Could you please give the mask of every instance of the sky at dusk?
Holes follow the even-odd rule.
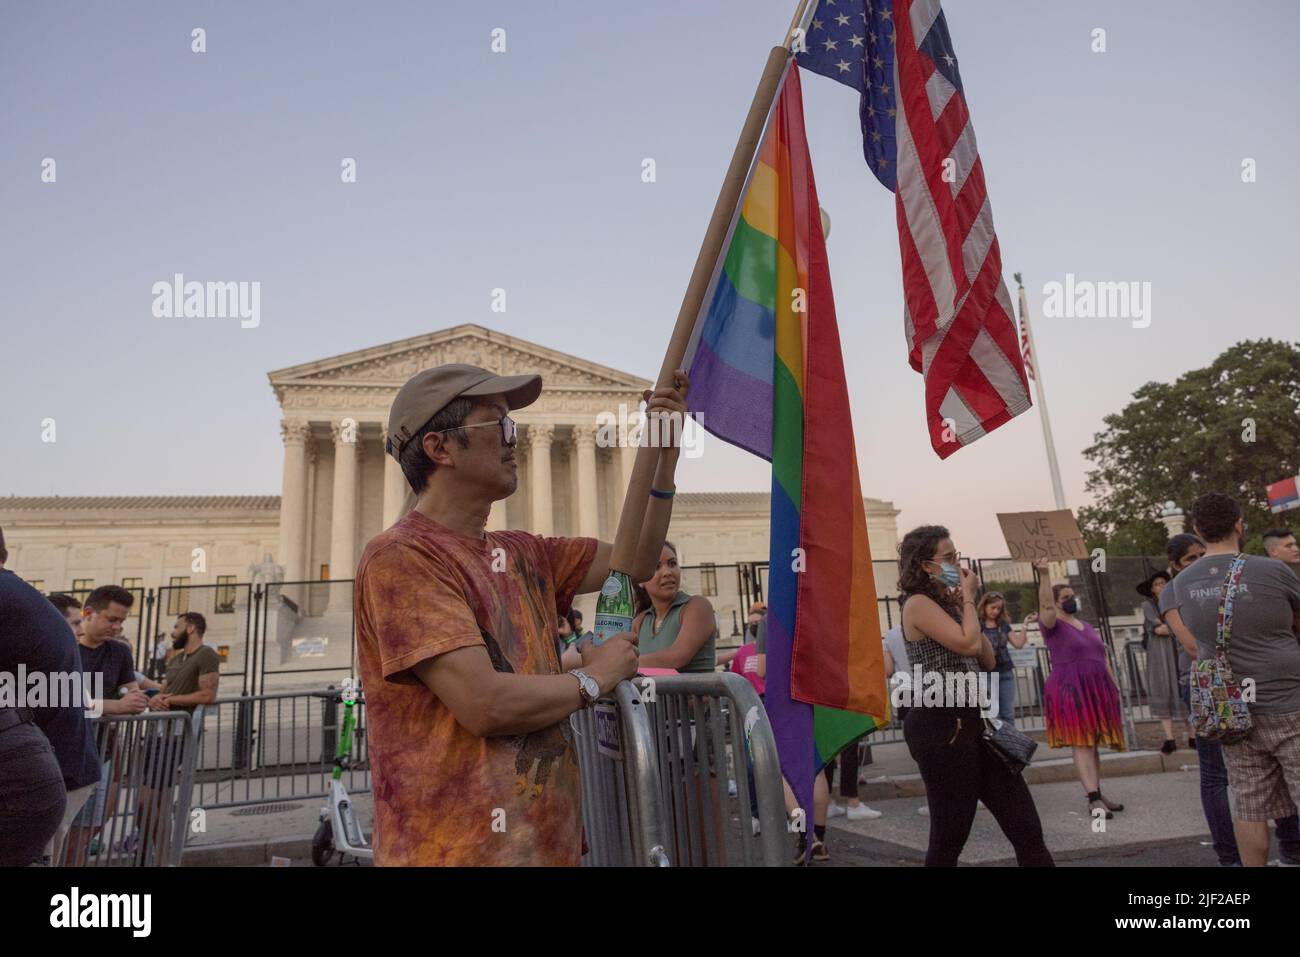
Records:
[[[655,377],[730,154],[767,53],[789,24],[794,0],[679,0],[609,3],[486,3],[5,3],[0,8],[0,317],[5,409],[0,419],[0,495],[279,494],[282,449],[268,371],[471,322],[647,378]],[[1244,338],[1296,338],[1297,115],[1299,4],[1280,2],[1033,3],[1026,0],[952,0],[944,5],[980,148],[1008,285],[1024,273],[1068,504],[1086,505],[1084,447],[1143,382],[1172,380]],[[941,462],[931,450],[924,423],[923,380],[907,364],[894,198],[864,166],[856,92],[819,76],[803,77],[807,130],[821,202],[834,222],[828,244],[863,490],[900,508],[899,528],[943,522],[966,554],[1004,554],[995,513],[1052,506],[1037,409]],[[154,317],[152,286],[178,272],[190,279],[260,282],[260,323]],[[1067,279],[1150,282],[1150,323],[1044,316],[1044,286]],[[768,490],[768,465],[710,437],[701,458],[682,460],[682,491]],[[357,183],[340,182],[342,158],[356,159]],[[206,29],[207,53],[191,52],[193,28]],[[494,288],[508,290],[506,312],[491,311]],[[41,182],[44,159],[57,161],[57,182]],[[491,52],[493,29],[505,29],[506,53]],[[57,421],[57,442],[41,441],[45,419]],[[1244,159],[1256,161],[1257,181],[1242,182]],[[644,159],[655,160],[656,181],[642,182]],[[1096,28],[1105,29],[1106,52],[1092,52]]]

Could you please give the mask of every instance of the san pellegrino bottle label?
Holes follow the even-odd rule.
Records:
[[[599,645],[615,634],[629,631],[634,615],[634,602],[631,578],[625,572],[611,571],[601,589],[596,608],[593,641],[593,645]]]

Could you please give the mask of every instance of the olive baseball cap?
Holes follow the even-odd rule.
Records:
[[[510,411],[527,406],[537,399],[542,388],[542,378],[538,374],[501,376],[479,367],[466,364],[446,364],[419,372],[405,383],[396,396],[390,411],[386,452],[397,459],[408,441],[435,415],[458,397],[505,396]]]

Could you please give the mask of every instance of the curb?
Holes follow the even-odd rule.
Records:
[[[1195,762],[1186,760],[1190,756],[1185,752],[1166,755],[1154,750],[1105,754],[1101,758],[1103,777],[1119,777],[1181,771],[1184,765],[1195,767]],[[863,801],[925,796],[927,790],[919,774],[907,774],[859,785],[859,797]],[[1072,758],[1054,758],[1030,764],[1022,773],[1028,785],[1073,781],[1076,777]]]
[[[181,867],[232,867],[269,865],[273,856],[299,858],[310,856],[313,835],[240,842],[233,842],[187,847],[182,854]]]

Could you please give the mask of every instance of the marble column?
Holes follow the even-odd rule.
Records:
[[[334,451],[333,492],[331,522],[330,579],[349,579],[354,577],[356,566],[355,544],[356,540],[356,502],[358,451],[356,428],[354,422],[344,426],[332,422],[331,427]],[[351,607],[351,596],[348,589],[336,586],[331,588],[330,607]]]
[[[583,423],[573,425],[574,442],[576,449],[576,465],[578,485],[576,528],[581,537],[598,537],[599,525],[597,503],[597,465],[595,445],[595,430],[593,426]]]
[[[407,492],[409,488],[404,475],[396,458],[384,452],[384,476],[382,526],[386,529],[396,522],[402,515]],[[387,427],[382,427],[381,432],[381,451],[386,448],[387,438]]]
[[[306,448],[310,434],[310,424],[301,420],[282,420],[281,432],[284,449],[278,554],[279,564],[283,565],[286,582],[297,582],[307,577],[304,566],[306,551],[307,529],[307,467]]]
[[[554,426],[550,424],[531,424],[528,429],[531,465],[532,521],[531,531],[537,535],[548,536],[553,535],[553,519],[551,465],[551,446],[554,436]]]

